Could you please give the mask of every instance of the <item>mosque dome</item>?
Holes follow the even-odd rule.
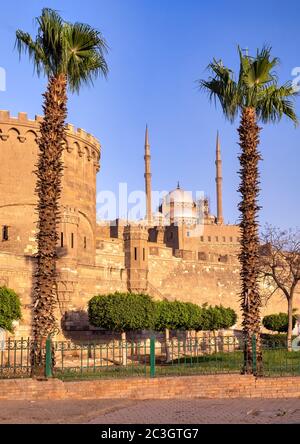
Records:
[[[195,222],[195,204],[192,197],[191,193],[181,188],[178,183],[177,188],[169,192],[165,197],[162,206],[162,212],[166,219],[173,223],[191,223]]]
[[[166,196],[166,203],[170,203],[172,202],[175,204],[188,204],[193,205],[193,199],[191,193],[182,189],[177,187],[177,188],[169,192]]]

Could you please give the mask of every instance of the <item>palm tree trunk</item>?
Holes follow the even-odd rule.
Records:
[[[259,193],[259,174],[258,165],[261,158],[258,148],[259,140],[259,128],[256,121],[256,114],[254,108],[247,107],[243,109],[239,130],[241,153],[239,157],[241,167],[239,172],[241,180],[239,191],[242,197],[239,207],[241,214],[241,220],[240,224],[241,232],[241,250],[239,255],[241,266],[240,276],[241,278],[241,305],[243,317],[244,347],[244,365],[243,372],[249,374],[253,373],[253,361],[252,338],[255,334],[257,348],[256,355],[257,369],[256,373],[260,374],[262,370],[262,358],[260,334],[260,314],[261,300],[258,281],[259,275],[259,252],[258,215],[259,207],[257,201]]]
[[[37,207],[38,217],[37,244],[38,248],[33,301],[34,305],[32,327],[35,344],[32,354],[33,373],[40,375],[43,371],[45,363],[44,344],[48,335],[52,335],[57,328],[55,316],[55,307],[57,302],[56,285],[56,277],[57,245],[58,237],[57,228],[60,218],[59,201],[61,193],[61,180],[63,172],[62,153],[65,140],[65,124],[67,113],[67,79],[65,75],[61,74],[49,79],[47,90],[44,96],[44,118],[40,125],[40,136],[38,140],[39,151],[38,155],[36,193],[38,197],[38,203]]]

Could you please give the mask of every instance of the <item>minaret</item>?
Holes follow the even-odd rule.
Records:
[[[151,200],[152,196],[151,181],[151,177],[152,177],[150,165],[151,160],[150,149],[148,130],[148,126],[146,126],[145,139],[145,153],[144,157],[145,163],[145,175],[144,173],[145,181],[146,203],[146,219],[149,224],[151,224],[152,220],[152,207]]]
[[[216,151],[216,162],[215,160],[216,168],[216,183],[217,205],[217,221],[218,225],[223,223],[223,218],[222,197],[222,165],[221,154],[219,136],[219,132],[217,132]]]

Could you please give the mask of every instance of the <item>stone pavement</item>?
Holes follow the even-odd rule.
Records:
[[[110,424],[115,423],[128,424],[132,423],[143,424],[243,424],[272,424],[289,423],[300,424],[300,399],[294,398],[292,399],[209,399],[185,400],[155,400],[143,401],[117,410],[113,412],[103,414],[91,421],[91,423],[98,424]]]
[[[184,400],[151,400],[145,401],[123,400],[100,400],[36,401],[0,401],[0,423],[23,424],[51,423],[70,424],[74,423],[97,424],[135,424],[220,424],[272,424],[279,423],[300,424],[300,398],[291,399],[206,399]]]
[[[120,400],[69,400],[57,401],[54,400],[50,401],[0,401],[0,424],[53,424],[77,424],[89,422],[97,416],[101,416],[105,413],[111,412],[115,409],[121,409],[127,406],[133,405],[134,401]]]

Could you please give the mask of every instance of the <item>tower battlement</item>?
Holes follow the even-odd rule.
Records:
[[[28,136],[28,133],[38,138],[39,130],[39,125],[42,120],[43,122],[43,116],[36,115],[34,119],[29,119],[27,112],[19,112],[17,117],[11,116],[9,111],[5,110],[0,110],[0,138],[4,141],[8,140],[12,131],[16,133],[20,143],[25,143]],[[67,132],[67,146],[66,148],[69,153],[73,151],[74,144],[77,148],[78,154],[81,158],[85,153],[88,161],[92,159],[98,170],[98,164],[100,160],[101,145],[98,139],[91,134],[80,128],[76,128],[71,124],[67,124],[66,128]]]
[[[0,140],[1,197],[0,226],[10,226],[9,239],[6,243],[2,243],[2,248],[15,253],[32,252],[27,246],[31,246],[32,231],[36,226],[37,217],[35,210],[37,204],[36,183],[36,176],[35,172],[39,153],[38,140],[40,133],[40,124],[43,120],[43,116],[36,116],[33,120],[24,112],[20,112],[16,116],[12,116],[9,111],[0,110]],[[77,129],[69,123],[66,127],[66,139],[62,156],[63,170],[61,185],[60,210],[61,211],[58,232],[63,235],[63,243],[72,253],[72,257],[77,254],[77,259],[87,264],[93,265],[95,261],[96,187],[96,174],[99,169],[100,153],[100,142],[90,134],[81,129]]]
[[[131,224],[124,227],[124,240],[137,240],[139,239],[144,240],[148,240],[148,235],[149,237],[148,231],[148,227],[143,224]]]

